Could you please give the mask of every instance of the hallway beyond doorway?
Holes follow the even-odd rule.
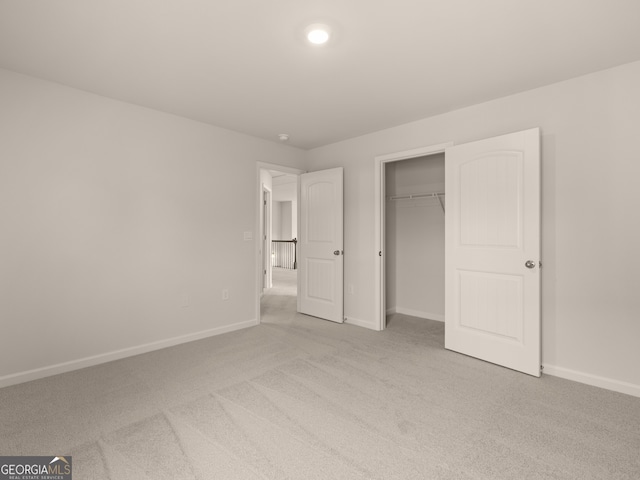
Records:
[[[260,301],[261,317],[261,323],[271,323],[294,318],[297,312],[297,270],[286,269],[274,267],[272,270],[272,288],[266,289]]]

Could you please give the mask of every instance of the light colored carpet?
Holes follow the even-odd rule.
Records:
[[[335,324],[295,313],[295,297],[276,288],[263,298],[263,323],[256,327],[115,362],[0,390],[0,455],[56,455],[72,453],[76,479],[386,479],[640,479],[640,399],[550,377],[538,379],[443,350],[443,324],[400,315],[391,318],[386,332],[373,332],[355,326]]]
[[[268,290],[268,295],[272,296],[275,295],[282,296],[280,295],[295,297],[297,294],[297,270],[291,269],[276,268],[272,268],[273,284],[273,288]]]

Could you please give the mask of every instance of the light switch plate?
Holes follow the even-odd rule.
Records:
[[[253,233],[250,231],[245,231],[244,234],[244,239],[245,241],[249,241],[253,239]]]

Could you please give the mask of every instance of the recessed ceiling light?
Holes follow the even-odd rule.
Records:
[[[321,24],[315,24],[308,26],[305,32],[308,41],[315,45],[323,45],[329,40],[330,36],[330,29],[327,25]]]

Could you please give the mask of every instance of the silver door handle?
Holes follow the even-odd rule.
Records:
[[[534,261],[530,260],[529,260],[525,262],[525,266],[530,269],[533,269],[535,266],[536,265]]]

